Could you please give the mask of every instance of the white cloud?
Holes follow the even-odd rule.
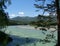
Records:
[[[9,17],[12,18],[17,16],[14,14],[10,14]]]
[[[22,16],[20,17],[25,16],[24,13],[25,12],[18,12],[18,16]]]
[[[18,14],[10,14],[9,17],[12,18],[19,16],[22,16],[20,17],[25,16],[24,13],[25,12],[18,12]]]
[[[19,15],[24,15],[24,12],[18,12]]]

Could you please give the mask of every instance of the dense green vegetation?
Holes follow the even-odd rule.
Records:
[[[45,24],[43,25],[44,26],[44,25],[48,27],[50,27],[51,25],[54,25],[54,26],[57,25],[57,21],[54,21],[54,19],[53,19],[54,17],[51,16],[56,16],[58,18],[58,31],[60,31],[60,24],[59,23],[60,23],[60,21],[59,21],[60,19],[59,18],[60,18],[59,14],[60,14],[60,11],[59,11],[60,9],[59,9],[59,0],[51,0],[51,3],[46,3],[46,1],[49,1],[49,0],[35,0],[36,2],[39,2],[39,4],[37,3],[34,4],[35,8],[39,9],[35,11],[43,10],[42,15],[44,15],[46,11],[49,14],[49,17],[48,17],[49,19],[46,22],[42,22],[43,24]],[[58,46],[58,43],[55,46]],[[38,20],[41,21],[41,19]],[[42,4],[41,1],[42,1]],[[39,15],[40,16],[40,15]],[[39,18],[40,18],[40,17]],[[57,20],[57,19],[56,19]],[[42,24],[41,24],[42,25]]]
[[[46,27],[51,26],[56,26],[57,24],[57,20],[56,16],[46,16],[38,15],[37,19],[39,20],[35,22],[36,21],[32,21],[30,24],[38,26]],[[53,19],[53,17],[54,17],[54,18]]]
[[[14,25],[30,25],[28,24],[32,21],[37,21],[37,17],[22,17],[16,16],[18,17],[12,18],[9,20],[10,24],[11,26],[11,24]]]
[[[9,14],[5,12],[5,10],[7,7],[5,3],[7,3],[7,1],[10,5],[10,0],[0,0],[0,46],[5,46],[12,40],[9,36],[8,34],[4,34],[6,33],[1,31],[2,28],[6,28],[8,24],[9,20],[8,17],[9,19],[8,15]]]

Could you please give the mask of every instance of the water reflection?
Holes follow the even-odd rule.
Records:
[[[13,40],[12,42],[7,45],[8,46],[40,46],[42,44],[51,43],[51,40],[45,39],[38,39],[34,38],[22,37],[11,35],[11,36]],[[53,43],[53,42],[52,41],[52,43]],[[55,43],[56,45],[56,42]],[[37,45],[38,44],[40,45]]]
[[[35,43],[39,41],[39,39],[32,38],[28,38],[20,37],[12,35],[11,38],[12,36],[13,42],[9,43],[8,46],[13,46],[17,45],[18,46],[17,44],[21,45],[19,46],[23,45],[30,44],[34,43],[35,46]]]

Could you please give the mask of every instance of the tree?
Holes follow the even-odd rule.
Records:
[[[3,27],[4,29],[8,24],[8,12],[7,14],[4,10],[8,7],[6,5],[7,1],[9,5],[10,4],[10,0],[1,0],[0,3],[0,31]]]
[[[3,10],[7,8],[6,3],[11,4],[10,0],[0,0],[0,10]]]
[[[38,4],[34,4],[36,8],[41,9],[43,10],[43,14],[42,14],[43,16],[45,12],[47,12],[51,15],[55,13],[56,11],[56,6],[55,2],[56,4],[55,0],[51,0],[51,3],[46,3],[45,4],[46,0],[35,0],[37,1],[42,1],[42,4],[43,5]],[[48,1],[49,1],[50,0],[48,0]],[[41,2],[40,2],[40,3],[41,3]]]
[[[9,22],[8,17],[8,13],[5,12],[5,10],[7,7],[6,3],[8,2],[8,4],[10,4],[10,0],[0,0],[0,41],[2,44],[3,45],[0,44],[2,46],[6,46],[6,44],[12,40],[8,35],[1,31],[2,28],[6,28],[7,24],[8,26],[8,20]]]
[[[58,40],[60,43],[60,0],[55,0],[56,2],[57,13],[57,17],[58,25],[58,35],[59,33],[58,37],[59,39]],[[58,42],[56,46],[58,46],[59,43]]]
[[[46,0],[36,0],[38,2],[39,1],[43,1],[42,5],[38,4],[34,4],[36,8],[45,10],[43,12],[43,13],[48,12],[50,16],[55,15],[57,15],[57,19],[58,23],[57,21],[58,25],[58,33],[60,34],[60,2],[59,4],[60,0],[51,0],[51,2],[52,3],[48,4],[45,5]],[[60,39],[60,37],[59,35],[59,38]],[[39,11],[38,9],[37,11]],[[48,1],[50,0],[47,0]],[[60,41],[59,40],[59,43]]]
[[[40,4],[34,4],[36,8],[40,10],[41,8],[43,10],[42,13],[43,11],[42,16],[43,14],[42,18],[41,17],[41,15],[38,16],[38,17],[40,20],[41,21],[41,18],[43,20],[44,19],[45,19],[44,15],[46,11],[49,15],[48,18],[49,20],[47,22],[51,23],[53,18],[51,16],[55,15],[56,17],[56,6],[55,2],[56,4],[55,0],[51,0],[51,3],[44,3],[48,0],[34,0],[38,2],[39,1],[43,1],[39,3],[42,3],[42,5]],[[48,24],[49,26],[51,25],[49,24]],[[45,23],[45,22],[44,21],[44,23]],[[57,24],[57,23],[56,22],[56,24]]]

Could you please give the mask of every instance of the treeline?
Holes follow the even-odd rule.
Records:
[[[19,21],[9,20],[8,25],[8,26],[11,25],[27,25],[29,24],[21,21]]]
[[[57,20],[56,16],[51,15],[53,16],[48,16],[38,15],[37,17],[38,21],[34,22],[36,21],[33,21],[29,24],[32,25],[45,27],[52,26],[56,26],[57,24]]]
[[[39,15],[35,18],[37,18],[36,21],[32,21],[32,19],[29,23],[29,21],[25,22],[27,21],[21,21],[9,20],[9,24],[7,25],[29,25],[40,26],[44,26],[45,27],[46,26],[47,27],[52,25],[53,26],[57,25],[57,20],[56,16],[52,16],[54,15],[50,16]]]

